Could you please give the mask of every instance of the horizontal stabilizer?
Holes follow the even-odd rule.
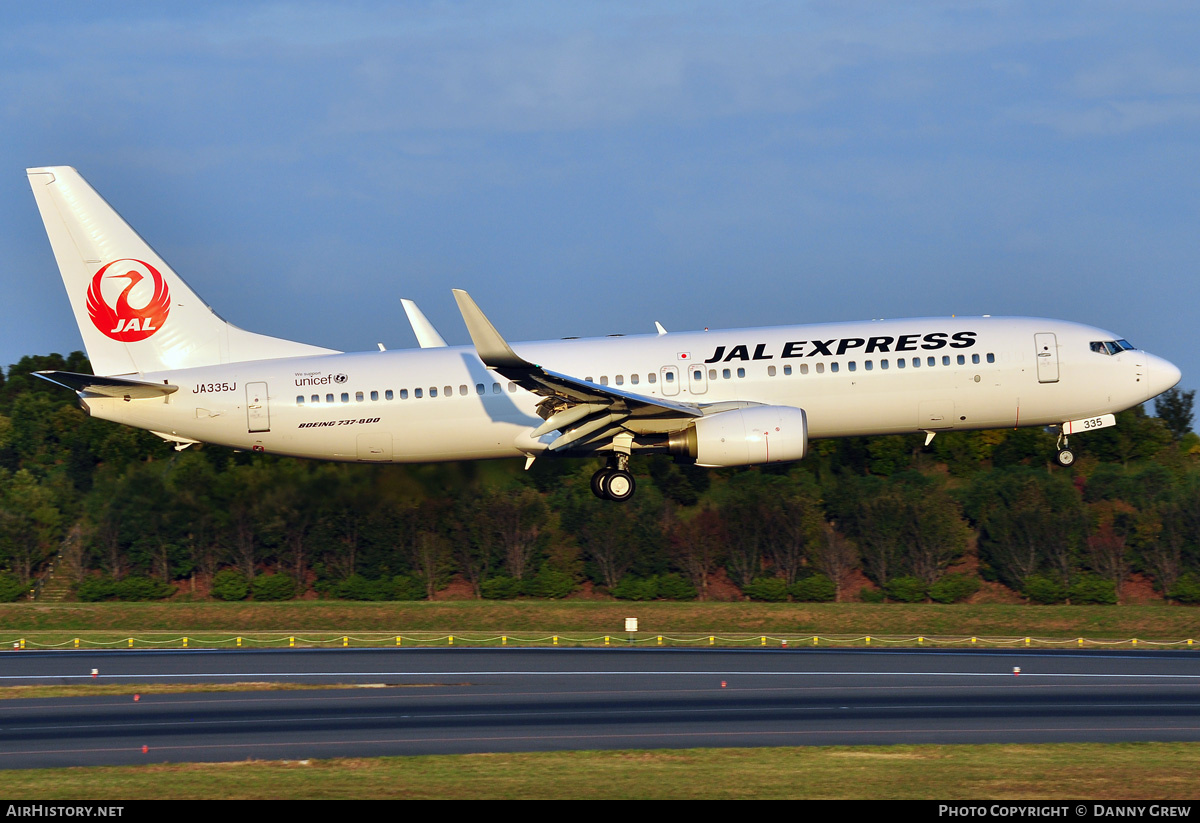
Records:
[[[154,383],[132,379],[81,374],[62,371],[40,371],[33,374],[39,378],[82,394],[119,398],[141,399],[161,397],[176,392],[179,386]]]

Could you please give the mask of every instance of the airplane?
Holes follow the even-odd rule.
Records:
[[[1058,433],[1057,463],[1067,467],[1074,461],[1069,436],[1115,425],[1115,413],[1151,399],[1179,382],[1181,371],[1167,360],[1136,348],[1114,333],[1075,322],[1023,317],[942,317],[670,333],[657,322],[655,334],[508,343],[466,291],[452,290],[473,345],[449,346],[411,300],[403,303],[421,348],[348,353],[242,330],[217,315],[71,166],[28,168],[29,180],[95,375],[46,370],[38,376],[75,392],[90,416],[149,430],[181,449],[200,442],[300,458],[371,463],[451,461],[525,457],[527,469],[536,459],[601,456],[606,464],[590,480],[596,497],[625,502],[636,492],[630,458],[655,452],[709,468],[801,461],[815,438],[925,433],[927,445],[940,432],[1040,426]]]

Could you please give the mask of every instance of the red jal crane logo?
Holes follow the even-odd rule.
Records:
[[[145,340],[161,328],[170,310],[170,294],[164,279],[157,269],[144,261],[129,258],[112,261],[100,268],[94,276],[87,295],[87,308],[93,324],[109,338],[123,342],[133,342]],[[130,306],[130,294],[147,275],[153,280],[153,293],[149,301],[141,308]],[[106,280],[128,279],[128,283],[117,298],[115,305],[110,305],[104,298],[101,285]],[[118,266],[119,273],[109,271],[112,267],[122,264],[136,264],[143,272],[132,266]]]

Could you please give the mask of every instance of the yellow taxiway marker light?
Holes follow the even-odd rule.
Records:
[[[812,639],[814,647],[818,645],[818,636],[814,635]]]
[[[604,640],[604,645],[608,646],[609,644],[610,646],[610,636],[605,635]]]
[[[448,645],[453,645],[454,641],[454,639],[452,635],[448,637]]]
[[[188,639],[186,636],[182,638],[182,642],[183,648],[187,648],[188,646]]]
[[[761,636],[761,640],[760,645],[765,646],[766,644],[766,638],[765,636]]]
[[[1083,638],[1081,637],[1077,639],[1077,643],[1079,647],[1083,647]]]
[[[78,637],[74,638],[74,648],[79,648],[80,644],[80,640]]]
[[[971,639],[971,643],[974,644],[976,644],[977,640],[977,638],[973,636]]]
[[[1026,637],[1024,642],[1025,642],[1026,647],[1030,645],[1031,639],[1030,637]]]
[[[660,634],[658,637],[657,635],[657,645],[661,646],[662,644],[663,646],[663,638]]]
[[[867,645],[870,645],[871,640],[870,636],[866,636],[865,640]]]
[[[241,638],[240,636],[236,638],[236,646],[240,648],[242,645],[242,636]]]
[[[715,641],[715,640],[714,636],[709,636],[709,646],[714,645]]]
[[[289,647],[294,647],[295,645],[295,637],[290,635],[289,640]]]
[[[1137,638],[1133,638],[1132,641],[1132,645],[1136,646],[1138,642]]]
[[[919,636],[918,639],[918,643],[919,645],[923,645],[923,636]]]
[[[558,646],[558,637],[556,634],[552,639],[552,645]]]
[[[502,636],[502,645],[507,645],[507,636],[505,635],[506,636]]]
[[[401,646],[402,644],[401,636],[397,635],[395,638],[395,645],[397,646]]]
[[[134,642],[132,637],[128,638],[128,647],[131,648],[133,647],[133,642]]]

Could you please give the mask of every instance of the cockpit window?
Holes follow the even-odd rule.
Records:
[[[1114,355],[1124,351],[1134,350],[1134,347],[1125,339],[1114,341],[1092,341],[1090,345],[1091,351],[1107,355]]]

